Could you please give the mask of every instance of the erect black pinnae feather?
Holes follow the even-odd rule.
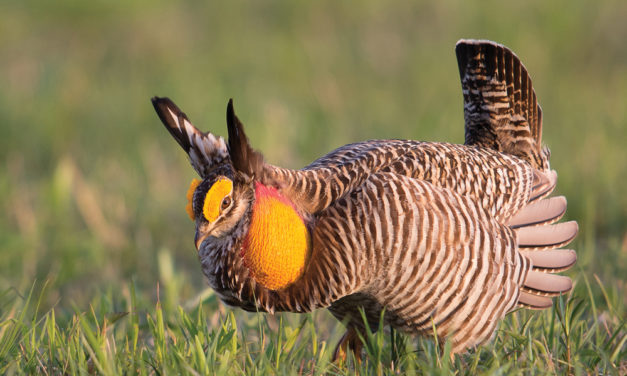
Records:
[[[243,173],[251,177],[255,176],[261,170],[263,162],[263,157],[261,153],[253,149],[250,145],[242,124],[235,114],[232,99],[230,99],[227,106],[228,149],[231,161],[235,170]]]
[[[181,126],[184,120],[188,120],[186,114],[182,112],[178,106],[170,99],[166,97],[161,98],[156,96],[150,99],[160,119],[166,128],[173,137],[185,151],[188,155],[192,146],[190,142],[189,136],[186,132],[185,127]]]

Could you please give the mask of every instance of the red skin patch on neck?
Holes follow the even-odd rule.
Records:
[[[287,205],[292,206],[295,210],[293,203],[289,199],[284,196],[275,188],[266,186],[259,182],[255,182],[255,195],[256,201],[265,199],[266,198],[273,198]]]

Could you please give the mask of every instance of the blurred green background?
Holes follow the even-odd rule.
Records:
[[[87,309],[92,298],[106,290],[115,294],[134,280],[143,299],[157,301],[157,286],[175,302],[188,302],[206,289],[192,242],[194,229],[184,210],[186,189],[194,174],[185,155],[162,126],[150,103],[151,96],[170,96],[201,129],[225,135],[225,105],[231,96],[252,142],[272,163],[296,169],[342,144],[373,138],[402,138],[463,143],[462,97],[453,45],[461,38],[486,38],[512,47],[530,71],[544,112],[544,141],[552,150],[552,166],[559,174],[558,192],[569,199],[568,218],[579,220],[581,232],[573,247],[579,251],[579,264],[569,275],[597,275],[616,299],[627,300],[625,281],[627,273],[627,2],[618,0],[600,2],[575,0],[510,2],[420,1],[310,1],[250,2],[90,1],[3,1],[0,6],[0,288],[26,292],[36,280],[39,291],[47,280],[43,306],[56,306],[61,313]]]

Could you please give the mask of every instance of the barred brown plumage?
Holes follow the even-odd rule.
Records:
[[[440,338],[450,338],[456,353],[487,341],[504,315],[519,306],[540,309],[551,306],[551,297],[570,291],[573,283],[567,277],[550,274],[568,269],[576,260],[575,251],[557,249],[571,242],[578,230],[576,222],[555,223],[566,213],[565,197],[546,198],[556,186],[557,174],[549,168],[549,149],[541,149],[542,114],[526,70],[517,57],[505,47],[488,41],[461,40],[456,48],[464,98],[466,145],[398,140],[373,140],[343,146],[297,171],[266,164],[261,154],[252,149],[230,101],[227,110],[228,144],[220,137],[198,131],[170,99],[153,97],[153,104],[165,126],[188,154],[192,165],[202,179],[190,201],[196,226],[196,243],[201,264],[210,285],[225,303],[252,311],[280,311],[305,312],[327,307],[335,317],[348,323],[348,332],[341,343],[358,351],[360,343],[356,332],[366,330],[358,309],[363,308],[370,326],[375,327],[383,310],[385,323],[408,333],[430,335],[435,327]],[[279,260],[292,268],[288,274],[264,269],[245,261],[249,252],[264,258],[262,265],[275,265]],[[307,236],[266,230],[296,228],[283,221],[303,221]],[[274,218],[273,204],[294,214]],[[208,194],[215,182],[220,182],[220,189]],[[253,210],[256,217],[269,220],[251,222]],[[208,218],[202,212],[220,213]],[[263,199],[263,209],[255,204]],[[296,273],[296,278],[281,276]]]

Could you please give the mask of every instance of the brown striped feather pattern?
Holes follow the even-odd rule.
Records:
[[[211,287],[225,303],[251,311],[309,312],[318,308],[328,308],[332,314],[356,330],[366,330],[358,309],[363,308],[370,325],[375,327],[383,310],[386,324],[410,334],[431,335],[434,327],[441,339],[450,338],[457,353],[489,340],[502,317],[517,307],[540,309],[551,307],[552,297],[568,292],[573,286],[570,278],[554,274],[570,268],[576,261],[575,251],[563,249],[578,233],[577,222],[559,222],[567,208],[566,197],[548,197],[557,184],[557,173],[549,168],[549,150],[541,148],[541,111],[525,67],[509,49],[493,42],[462,40],[456,46],[464,98],[466,145],[402,140],[375,140],[345,145],[297,171],[264,163],[262,155],[251,147],[230,101],[227,113],[228,145],[220,138],[198,131],[168,98],[155,98],[152,103],[170,132],[187,153],[203,180],[194,193],[193,204],[196,222],[199,261]],[[257,182],[276,190],[304,220],[310,236],[310,254],[299,278],[282,289],[271,290],[256,282],[243,260],[243,242],[250,229]],[[225,177],[233,181],[232,204],[211,224],[202,215],[203,199],[214,182]]]

